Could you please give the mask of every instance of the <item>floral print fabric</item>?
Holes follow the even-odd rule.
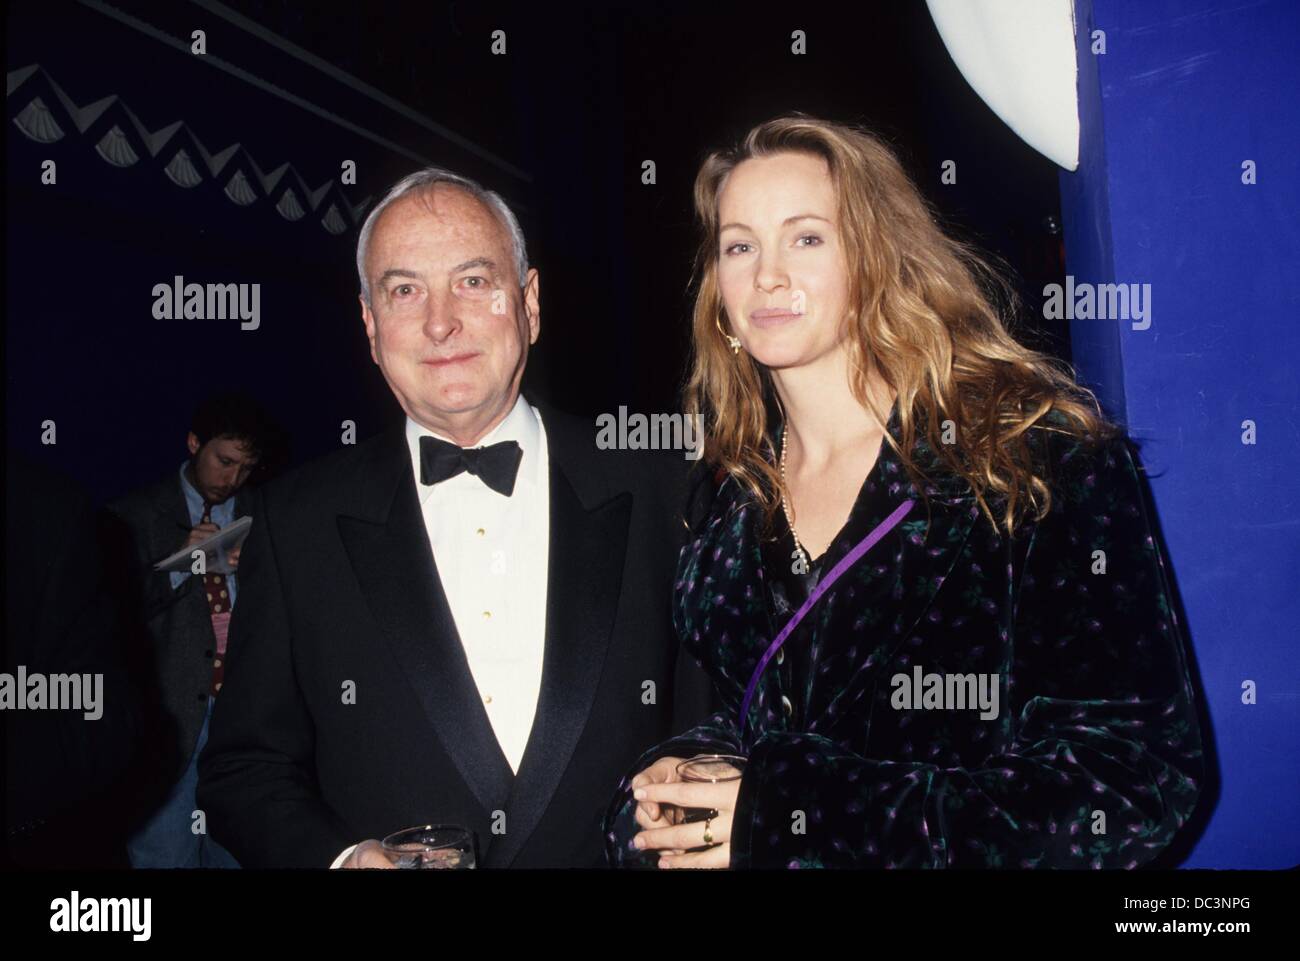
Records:
[[[788,643],[808,644],[798,678],[770,663],[757,687],[742,738],[736,716],[751,672],[785,619],[777,615],[760,539],[760,511],[730,478],[722,483],[710,511],[678,558],[673,617],[680,638],[712,676],[725,709],[701,725],[644,753],[619,785],[604,819],[607,855],[612,866],[654,866],[656,853],[635,851],[631,777],[660,757],[718,753],[746,755],[730,842],[732,867],[997,868],[1135,868],[1157,856],[1188,818],[1197,800],[1203,765],[1198,717],[1164,565],[1144,509],[1137,466],[1124,439],[1093,446],[1057,432],[1035,429],[1036,447],[1046,459],[1054,498],[1051,514],[1010,538],[990,525],[963,479],[939,471],[933,452],[919,439],[913,453],[930,479],[928,506],[886,443],[844,527],[821,560],[826,571],[906,498],[918,499],[910,515],[832,586]],[[976,707],[898,702],[899,676],[914,678],[917,667],[924,675],[983,677],[997,689],[997,716]],[[896,411],[888,430],[898,440]]]

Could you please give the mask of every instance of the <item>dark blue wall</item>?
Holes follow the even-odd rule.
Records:
[[[1124,419],[1142,451],[1209,707],[1219,782],[1202,802],[1211,816],[1187,867],[1284,867],[1300,863],[1300,659],[1296,658],[1300,603],[1300,523],[1296,515],[1300,470],[1300,422],[1297,383],[1297,265],[1300,261],[1300,129],[1294,120],[1300,80],[1300,10],[1289,0],[1235,4],[1194,0],[1132,3],[1125,0],[1078,0],[1082,139],[1080,170],[1061,176],[1068,268],[1078,281],[1152,284],[1151,327],[1142,331],[1123,321],[1075,321],[1071,328],[1075,363],[1115,416]],[[1093,56],[1087,46],[1094,28],[1106,32],[1106,54]],[[1245,160],[1256,162],[1258,184],[1241,183]],[[1246,419],[1257,425],[1257,444],[1241,442]],[[1257,704],[1242,704],[1245,681],[1257,684]]]

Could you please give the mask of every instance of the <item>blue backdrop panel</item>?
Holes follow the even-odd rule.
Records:
[[[1185,867],[1282,867],[1300,863],[1300,671],[1298,664],[1300,522],[1297,518],[1300,420],[1296,381],[1300,186],[1300,130],[1294,118],[1300,79],[1300,8],[1287,0],[1247,3],[1085,1],[1078,3],[1082,142],[1080,171],[1061,175],[1069,270],[1077,282],[1151,284],[1151,326],[1136,330],[1132,321],[1074,320],[1071,339],[1079,372],[1140,443],[1207,702],[1218,775],[1203,803],[1208,822]],[[1105,54],[1091,53],[1095,29],[1105,33]],[[1245,682],[1255,682],[1257,703],[1242,703]],[[1245,162],[1253,161],[1257,183],[1243,183]],[[1256,426],[1256,443],[1243,443],[1246,421]]]

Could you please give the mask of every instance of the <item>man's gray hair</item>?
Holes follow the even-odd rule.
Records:
[[[441,183],[454,185],[465,190],[495,213],[502,221],[510,236],[518,283],[522,287],[529,269],[524,235],[513,212],[500,195],[471,179],[437,166],[430,166],[407,176],[395,184],[370,212],[360,231],[357,249],[357,265],[362,297],[367,305],[372,305],[370,286],[364,267],[370,239],[374,226],[382,212],[391,204],[410,193]]]

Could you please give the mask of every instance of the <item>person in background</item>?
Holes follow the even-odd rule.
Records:
[[[227,552],[231,573],[156,572],[152,565],[183,547],[191,547],[252,511],[248,483],[264,465],[283,457],[283,435],[260,405],[245,393],[221,393],[199,403],[185,441],[189,456],[173,473],[108,505],[126,531],[138,617],[150,654],[148,691],[155,693],[145,723],[155,734],[143,772],[154,791],[144,820],[127,841],[131,864],[136,868],[239,867],[234,858],[207,834],[206,817],[196,809],[197,760],[205,743],[213,704],[223,688],[229,623],[238,600],[240,548]]]

